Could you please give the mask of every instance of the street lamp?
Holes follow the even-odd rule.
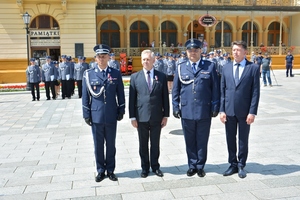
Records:
[[[24,13],[22,17],[25,25],[26,33],[27,49],[27,63],[29,66],[29,25],[31,17],[27,12],[27,10],[25,14]],[[27,82],[26,90],[30,90],[29,83]]]

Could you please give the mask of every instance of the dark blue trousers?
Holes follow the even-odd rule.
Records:
[[[211,122],[211,118],[207,119],[195,120],[181,119],[183,129],[186,146],[186,150],[188,159],[188,163],[189,169],[203,169],[205,165],[207,158],[207,148],[210,130]]]
[[[239,118],[235,116],[227,116],[227,122],[225,123],[226,135],[228,154],[229,154],[228,161],[231,165],[236,166],[242,167],[246,166],[246,162],[248,155],[248,141],[249,137],[250,127],[251,126],[246,123],[246,117],[241,117]],[[238,130],[238,156],[237,153],[237,128]]]
[[[117,123],[112,124],[94,123],[92,125],[92,131],[94,143],[94,148],[96,164],[97,172],[100,173],[104,173],[105,171],[110,172],[114,172],[115,168],[115,160],[116,150],[115,146],[116,140],[116,131]]]

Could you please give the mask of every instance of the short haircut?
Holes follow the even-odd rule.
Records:
[[[237,45],[241,45],[246,51],[247,49],[247,43],[244,41],[234,41],[233,43],[232,41],[232,46]]]
[[[141,53],[141,55],[147,54],[151,54],[151,57],[154,58],[155,58],[155,56],[154,52],[150,51],[152,50],[147,49],[145,51],[144,49]]]

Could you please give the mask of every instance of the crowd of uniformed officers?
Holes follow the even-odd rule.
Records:
[[[46,61],[40,68],[36,63],[36,59],[31,57],[30,61],[30,65],[26,70],[27,83],[29,84],[31,90],[32,96],[32,101],[40,100],[40,96],[39,83],[43,82],[45,88],[46,96],[46,100],[57,99],[61,89],[61,98],[63,99],[68,98],[69,100],[73,94],[74,96],[75,84],[76,83],[78,90],[78,97],[81,98],[82,96],[82,80],[84,71],[90,68],[89,64],[85,62],[86,58],[82,56],[78,56],[78,63],[72,62],[72,56],[61,55],[61,62],[51,60],[51,56],[46,56]],[[34,93],[36,89],[36,94]]]

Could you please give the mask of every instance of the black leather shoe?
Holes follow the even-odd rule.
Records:
[[[107,174],[108,178],[112,181],[118,181],[118,179],[114,173],[113,172],[109,173],[109,171]]]
[[[164,176],[162,171],[159,169],[153,171],[157,176],[162,177]]]
[[[243,167],[238,167],[238,175],[240,178],[244,178],[248,175],[247,174]]]
[[[144,170],[142,170],[141,176],[142,178],[146,178],[147,177],[149,172],[148,172]]]
[[[105,176],[105,173],[98,173],[98,174],[95,178],[96,183],[97,182],[100,182],[104,180]]]
[[[198,176],[200,177],[204,177],[206,174],[204,170],[203,169],[199,169],[197,173]]]
[[[197,172],[197,170],[195,169],[190,168],[187,172],[187,176],[192,176],[196,174]]]
[[[229,176],[233,174],[238,172],[238,168],[235,166],[230,166],[223,174],[223,176]]]

